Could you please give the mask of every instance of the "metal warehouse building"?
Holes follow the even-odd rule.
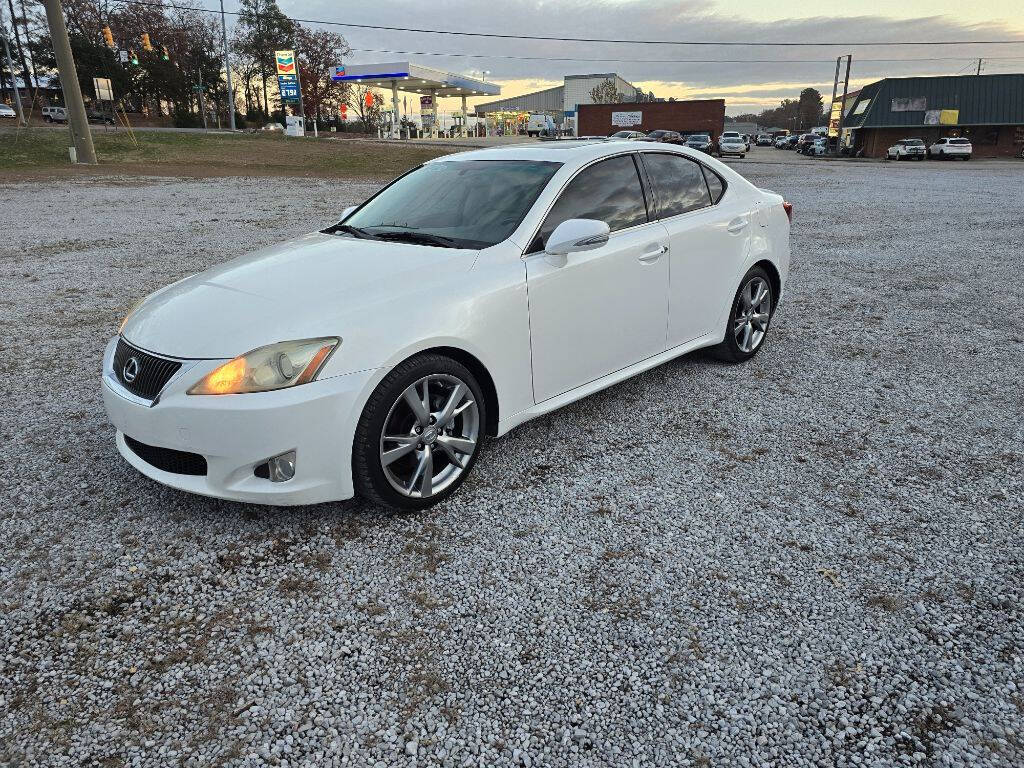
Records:
[[[564,77],[563,85],[523,95],[475,105],[475,111],[478,116],[491,115],[510,112],[533,113],[545,113],[551,115],[557,122],[574,117],[579,105],[594,103],[590,93],[594,88],[609,80],[615,84],[617,90],[627,102],[647,100],[648,95],[615,73],[568,75]]]
[[[929,144],[942,137],[965,137],[972,142],[974,155],[983,157],[1012,156],[1020,152],[1024,141],[1024,73],[933,77],[887,78],[863,87],[843,121],[844,139],[853,144],[854,149],[870,157],[883,157],[888,147],[903,138],[920,138]]]

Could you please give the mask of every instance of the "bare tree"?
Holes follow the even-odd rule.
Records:
[[[601,104],[620,103],[624,100],[624,95],[618,91],[614,82],[612,79],[607,79],[593,88],[590,93],[591,98],[595,104]]]

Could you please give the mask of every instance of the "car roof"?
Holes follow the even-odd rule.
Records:
[[[625,150],[634,151],[646,151],[673,152],[706,162],[707,156],[681,146],[662,143],[645,144],[630,140],[613,138],[600,141],[556,140],[543,142],[514,144],[455,153],[430,160],[429,163],[470,161],[479,160],[521,160],[558,162],[570,165],[584,165],[595,159],[621,153]]]

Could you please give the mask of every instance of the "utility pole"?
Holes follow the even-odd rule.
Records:
[[[198,81],[198,98],[204,130],[208,130],[205,102],[204,86],[202,76],[201,64],[197,67]]]
[[[230,68],[228,45],[226,30],[226,20],[223,0],[220,0],[220,9],[222,25],[222,32],[223,48],[229,111],[230,123],[230,131],[236,131],[235,112],[235,107]]]
[[[7,36],[6,25],[1,14],[0,17],[0,35],[3,39],[3,43],[8,69],[10,73],[13,93],[18,115],[18,119],[21,124],[27,124],[23,110],[19,90],[17,84],[17,76],[15,72],[14,65],[9,48]],[[27,81],[24,86],[28,87]],[[14,23],[12,18],[12,24]]]
[[[831,123],[832,111],[835,104],[838,93],[838,89],[840,69],[841,57],[837,57],[836,64],[832,97],[828,109],[828,129],[826,132],[827,136],[831,130]],[[839,145],[838,135],[835,150],[835,152],[838,156]]]
[[[302,93],[301,73],[299,63],[299,50],[296,37],[293,44],[294,48],[294,57],[296,80],[298,88],[298,108],[299,114],[303,119],[303,138],[305,135],[305,117]],[[282,99],[282,112],[284,109],[284,104]],[[314,118],[314,127],[315,125],[315,116]]]
[[[977,70],[976,74],[979,75],[981,74],[982,65],[983,59],[979,57],[977,65]]]
[[[840,147],[842,142],[842,133],[845,109],[845,104],[847,97],[850,71],[852,59],[852,55],[847,55],[844,84],[843,86],[842,99],[840,103],[838,129],[837,147]]]
[[[97,164],[97,159],[87,118],[83,99],[71,50],[62,8],[59,0],[43,0],[59,75],[63,91],[74,148],[74,162],[85,164]]]

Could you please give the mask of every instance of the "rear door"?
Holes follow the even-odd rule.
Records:
[[[667,228],[670,244],[669,281],[669,308],[667,348],[673,348],[716,330],[735,293],[739,270],[746,256],[752,226],[757,226],[756,213],[738,192],[730,193],[721,177],[702,164],[677,153],[643,152],[642,157],[654,191],[659,219]]]

